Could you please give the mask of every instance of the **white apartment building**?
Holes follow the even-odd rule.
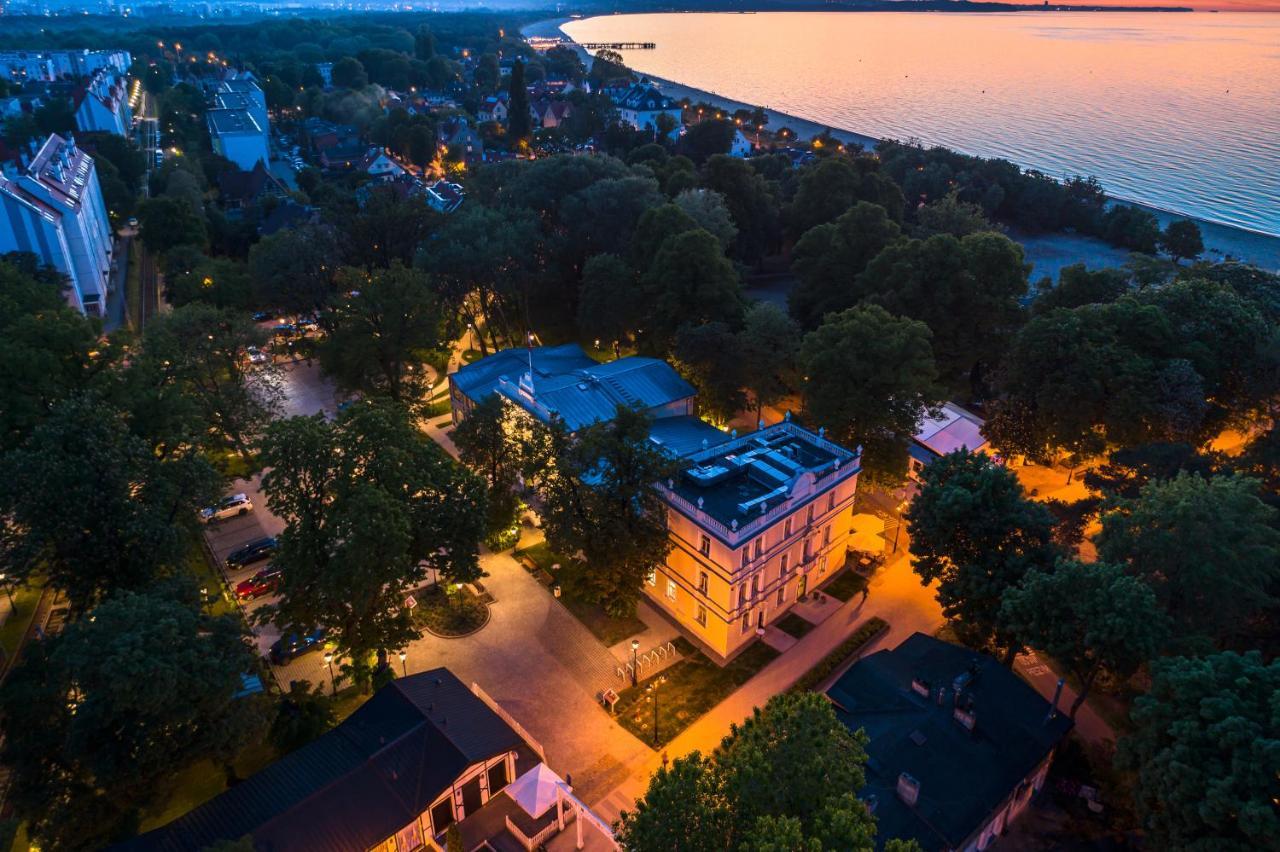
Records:
[[[125,77],[107,68],[101,68],[94,72],[83,89],[77,91],[75,98],[75,115],[77,128],[82,131],[104,131],[127,137],[132,129],[132,119]]]
[[[60,271],[68,278],[67,302],[84,313],[102,315],[105,309],[112,254],[112,234],[93,159],[75,146],[74,138],[50,135],[25,169],[9,167],[0,179],[0,254],[17,251],[32,253],[43,263]]]
[[[127,72],[132,62],[131,54],[122,50],[81,50],[43,52],[35,51],[0,51],[0,75],[12,81],[37,80],[50,81],[63,77],[77,77],[90,76],[102,69],[109,69],[122,75]]]

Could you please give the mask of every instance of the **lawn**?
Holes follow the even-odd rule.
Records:
[[[820,660],[793,684],[791,691],[805,691],[814,689],[852,656],[860,652],[865,645],[888,628],[890,624],[878,617],[872,617],[858,627],[852,635]]]
[[[868,585],[868,579],[853,571],[851,567],[846,567],[831,581],[820,589],[821,592],[842,601],[847,601],[856,595],[861,594]]]
[[[35,614],[36,606],[42,594],[42,587],[38,581],[14,588],[12,595],[16,610],[0,629],[0,644],[3,648],[6,661],[15,653]]]
[[[528,556],[542,569],[548,572],[561,587],[560,603],[606,646],[611,646],[646,629],[644,622],[634,615],[621,617],[609,615],[597,602],[588,599],[581,590],[583,573],[587,570],[586,566],[578,561],[561,557],[551,551],[544,541],[515,552],[517,556]],[[553,570],[553,565],[560,565],[559,570]]]
[[[622,691],[615,706],[618,722],[639,739],[656,748],[668,743],[778,656],[778,652],[761,642],[757,642],[724,667],[718,666],[682,637],[674,641],[684,658],[658,674]],[[656,680],[662,680],[658,687],[658,726],[656,744],[653,729],[654,709],[646,689]]]
[[[782,631],[797,639],[803,638],[808,633],[814,629],[814,625],[797,614],[792,612],[774,624]]]
[[[216,616],[238,611],[231,598],[220,571],[210,561],[203,546],[198,537],[193,537],[188,546],[186,564],[189,570],[201,587],[207,590],[207,598],[209,613]]]

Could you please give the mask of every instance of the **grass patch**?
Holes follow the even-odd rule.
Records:
[[[656,748],[668,743],[778,656],[778,652],[762,642],[757,642],[724,667],[720,667],[681,637],[675,644],[685,657],[662,672],[622,691],[615,707],[618,722],[640,740]],[[659,678],[666,680],[658,686],[658,720],[656,744],[654,733],[654,707],[646,688]]]
[[[467,348],[461,354],[461,361],[465,364],[473,363],[483,357],[482,353],[478,350],[471,348]]]
[[[206,599],[210,614],[217,616],[238,611],[227,589],[221,573],[210,561],[202,544],[197,537],[193,536],[188,545],[185,564],[192,577],[194,577],[201,588],[207,590]]]
[[[438,588],[417,596],[418,603],[413,612],[414,623],[430,631],[435,635],[449,637],[467,635],[484,626],[489,618],[489,609],[486,602],[464,587],[450,596]]]
[[[451,413],[451,406],[447,396],[439,401],[425,403],[422,407],[422,416],[427,419],[431,419]]]
[[[11,658],[16,652],[35,615],[36,608],[44,588],[36,581],[14,588],[12,595],[16,611],[12,613],[0,629],[0,644],[3,648],[6,660]]]
[[[821,592],[842,601],[847,601],[856,595],[861,594],[868,586],[868,579],[853,571],[851,567],[846,567],[832,580],[820,589]]]
[[[239,479],[247,480],[253,477],[261,468],[257,457],[251,454],[250,458],[246,460],[240,453],[229,448],[225,448],[209,454],[210,463],[222,474],[230,480]]]
[[[872,617],[858,627],[852,635],[820,660],[794,683],[790,691],[807,691],[813,689],[870,641],[889,627],[888,623],[879,617]]]
[[[584,590],[583,574],[589,569],[579,561],[562,557],[554,553],[544,541],[515,552],[515,556],[528,556],[543,570],[548,572],[561,587],[560,603],[606,646],[611,646],[646,629],[645,623],[635,615],[621,616],[610,615],[599,603],[588,596]],[[553,569],[554,564],[561,567],[557,570]]]
[[[792,612],[774,624],[782,631],[797,639],[803,638],[808,633],[814,629],[814,625],[797,614]]]

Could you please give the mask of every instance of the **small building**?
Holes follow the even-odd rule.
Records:
[[[255,848],[277,852],[403,852],[445,848],[444,832],[456,825],[466,848],[532,849],[576,820],[576,831],[592,831],[611,848],[616,848],[609,827],[572,795],[572,788],[544,765],[540,747],[475,685],[469,688],[447,669],[441,668],[397,679],[377,692],[337,727],[168,824],[114,847],[123,852],[173,852],[195,850],[250,837]]]
[[[269,163],[269,150],[266,130],[258,124],[249,110],[237,108],[233,109],[216,108],[206,111],[206,120],[214,152],[244,171],[252,171],[258,163]]]
[[[355,167],[357,171],[362,171],[374,177],[396,177],[405,174],[405,169],[384,149],[371,146],[357,163]]]
[[[440,180],[426,187],[425,192],[428,203],[431,207],[441,213],[450,214],[459,209],[465,199],[465,192],[460,184],[443,180]]]
[[[743,158],[750,156],[753,152],[755,148],[754,143],[740,130],[736,130],[730,144],[729,154],[734,157]]]
[[[76,90],[73,101],[77,129],[85,132],[102,131],[128,137],[132,130],[132,119],[125,79],[109,68],[100,68],[92,74],[84,84]]]
[[[547,129],[556,128],[566,121],[572,113],[572,104],[565,100],[558,100],[542,99],[530,105],[531,116],[536,125]]]
[[[314,66],[321,79],[325,89],[332,88],[332,77],[333,63],[329,62],[316,63]]]
[[[477,112],[478,121],[505,123],[509,115],[508,109],[505,97],[489,96],[480,105]]]
[[[992,845],[1044,787],[1053,756],[1074,724],[1011,670],[989,656],[917,632],[891,650],[881,650],[857,662],[826,691],[840,721],[853,731],[864,730],[868,737],[865,787],[858,793],[877,820],[877,846],[890,838],[915,839],[924,850],[983,850]]]
[[[449,121],[442,121],[437,127],[438,144],[448,155],[470,166],[486,161],[487,158],[482,138],[465,120],[457,119]]]
[[[635,84],[624,91],[613,96],[619,112],[619,120],[637,130],[645,130],[657,133],[659,116],[666,115],[674,120],[674,128],[668,136],[672,140],[677,139],[682,120],[682,111],[678,103],[660,92],[657,88],[650,84]]]
[[[58,270],[70,284],[64,294],[70,306],[86,314],[104,315],[113,256],[112,232],[93,158],[77,147],[74,138],[50,135],[27,165],[20,169],[9,164],[0,178],[0,254],[16,251],[34,254],[41,263]]]
[[[218,175],[219,201],[223,209],[233,211],[241,211],[254,207],[268,198],[279,198],[287,196],[287,189],[266,167],[260,159],[252,169],[247,171],[238,169],[226,170]]]
[[[952,402],[945,402],[938,416],[925,416],[909,448],[909,464],[908,475],[917,481],[924,468],[938,458],[963,448],[973,452],[982,452],[988,448],[990,442],[980,433],[985,423],[982,419]]]

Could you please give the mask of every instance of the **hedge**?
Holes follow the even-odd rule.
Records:
[[[872,640],[889,629],[889,624],[883,619],[873,616],[857,628],[853,634],[819,661],[793,684],[790,690],[794,692],[811,690],[824,680],[851,656]]]

